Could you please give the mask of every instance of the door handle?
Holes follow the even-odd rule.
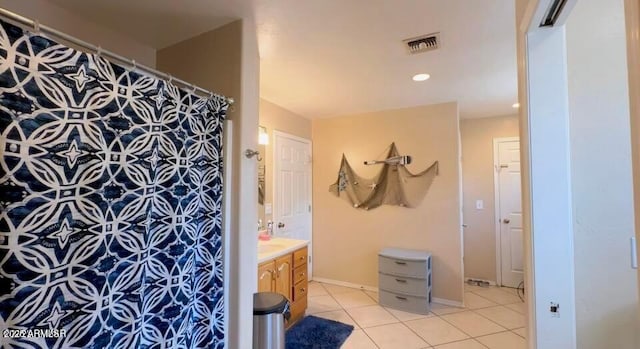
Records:
[[[510,223],[510,219],[506,218],[504,219],[503,220],[504,225],[505,224],[509,224]]]
[[[285,227],[285,224],[281,222],[279,222],[277,226],[277,227],[281,229]]]

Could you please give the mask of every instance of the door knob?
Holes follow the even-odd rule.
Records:
[[[281,228],[280,229],[285,227],[285,224],[281,222],[279,222],[277,226],[279,227],[277,228]]]
[[[510,219],[503,219],[503,223],[505,224],[509,224],[510,223]]]

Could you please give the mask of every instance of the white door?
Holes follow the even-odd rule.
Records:
[[[312,241],[311,226],[311,144],[309,140],[290,135],[282,132],[274,131],[274,203],[273,210],[274,232],[276,236],[288,238],[301,239]],[[310,243],[309,250],[309,274],[311,277],[312,250]]]
[[[497,248],[499,272],[498,281],[502,286],[518,287],[524,279],[523,248],[523,238],[521,196],[520,144],[517,138],[494,139],[494,162],[496,173],[495,177]]]

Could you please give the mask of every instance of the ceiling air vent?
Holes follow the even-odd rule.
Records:
[[[415,54],[435,50],[440,47],[440,33],[434,33],[426,35],[403,40],[403,42],[407,47],[409,54]]]

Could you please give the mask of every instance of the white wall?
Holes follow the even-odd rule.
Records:
[[[637,333],[640,326],[638,319],[637,273],[630,268],[629,240],[634,234],[634,217],[632,193],[630,126],[627,73],[625,28],[623,0],[579,0],[566,24],[568,65],[574,229],[576,300],[577,344],[580,349],[612,348],[621,349],[639,347]]]
[[[98,25],[84,18],[80,15],[75,14],[50,2],[45,0],[0,0],[0,7],[28,18],[39,21],[39,23],[76,37],[87,42],[111,51],[127,58],[134,59],[138,62],[151,67],[155,67],[155,60],[156,50],[152,47],[141,44],[123,35],[105,27]]]

